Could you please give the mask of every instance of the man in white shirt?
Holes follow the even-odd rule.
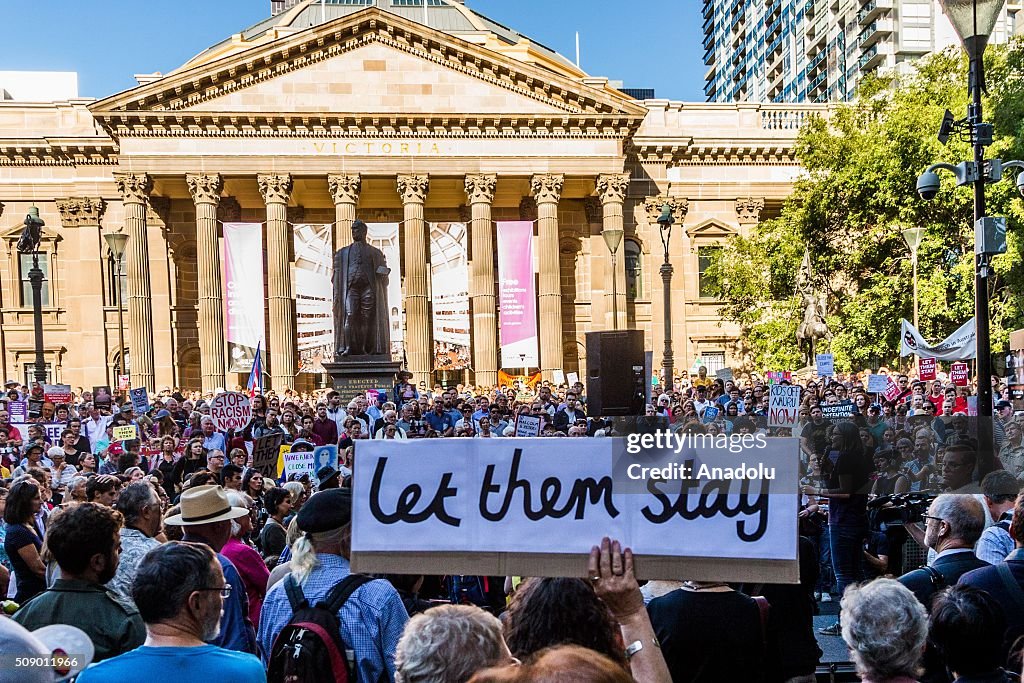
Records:
[[[82,427],[90,442],[91,451],[95,452],[97,444],[101,441],[106,439],[106,431],[108,424],[112,421],[112,416],[108,415],[102,415],[99,410],[94,404],[90,403],[86,408],[87,417],[82,420]]]

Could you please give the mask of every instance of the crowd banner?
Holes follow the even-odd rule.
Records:
[[[71,386],[63,384],[55,385],[43,384],[44,400],[52,403],[56,405],[66,404],[70,404],[72,400],[72,395]]]
[[[131,400],[133,411],[137,416],[145,413],[149,410],[149,405],[148,389],[144,387],[129,389],[129,395]]]
[[[60,435],[68,426],[64,423],[16,423],[12,420],[10,424],[16,428],[20,433],[22,442],[26,442],[29,438],[28,430],[30,426],[35,425],[43,428],[47,443],[55,444],[60,443]]]
[[[935,358],[919,358],[918,362],[919,372],[919,379],[922,381],[930,381],[936,379],[937,365]]]
[[[506,368],[539,367],[538,332],[536,314],[536,298],[533,261],[533,223],[529,221],[498,221],[496,225],[499,280],[499,323],[501,358],[501,367]]]
[[[210,403],[210,415],[217,430],[225,432],[232,429],[236,431],[243,429],[252,418],[252,410],[249,398],[241,392],[224,392],[215,396]]]
[[[914,355],[949,361],[972,359],[976,358],[976,329],[975,320],[973,317],[944,340],[935,345],[929,345],[915,327],[905,319],[902,320],[900,356]]]
[[[834,404],[825,404],[821,405],[823,417],[834,424],[845,421],[853,416],[854,409],[854,405],[852,401],[847,400]]]
[[[255,440],[252,452],[252,467],[266,477],[276,479],[279,475],[278,467],[279,451],[284,436],[280,432],[262,436]]]
[[[266,347],[264,308],[264,282],[262,225],[258,223],[223,223],[223,249],[224,279],[226,291],[225,304],[225,324],[228,349],[228,372],[249,373],[252,368],[257,346]]]
[[[381,250],[385,257],[386,264],[391,272],[388,279],[387,293],[388,291],[391,353],[393,360],[402,360],[404,352],[403,319],[402,315],[401,262],[398,223],[368,223],[367,243]]]
[[[323,373],[323,360],[330,362],[333,358],[332,348],[334,340],[333,302],[332,274],[333,270],[333,224],[299,224],[294,226],[293,235],[295,257],[294,266],[297,344],[301,373]]]
[[[797,385],[776,384],[769,387],[769,404],[768,427],[794,427],[798,422],[801,393],[801,387]]]
[[[760,439],[762,446],[738,450],[714,445],[716,435],[688,435],[693,443],[675,455],[672,447],[648,451],[632,450],[646,434],[633,439],[501,439],[493,444],[471,439],[453,439],[442,451],[424,441],[363,442],[354,465],[352,571],[363,573],[401,573],[556,576],[585,576],[590,548],[606,535],[633,549],[637,578],[797,583],[797,521],[798,439]],[[682,462],[668,475],[655,473],[643,482],[642,462]],[[684,466],[693,469],[678,477]]]
[[[818,377],[834,376],[834,355],[830,353],[824,354],[816,354],[816,369]]]
[[[470,349],[469,281],[467,229],[465,223],[430,223],[431,285],[432,319],[434,347],[434,369],[440,371],[460,370],[471,366]]]

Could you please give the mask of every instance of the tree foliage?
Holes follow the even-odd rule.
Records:
[[[945,108],[963,118],[968,104],[966,63],[959,50],[951,49],[918,61],[916,73],[896,78],[868,77],[861,85],[856,101],[832,107],[828,117],[812,117],[799,134],[795,151],[805,170],[777,218],[762,222],[747,236],[731,240],[714,258],[707,274],[713,290],[724,302],[722,316],[741,324],[741,345],[748,364],[759,369],[797,368],[803,363],[794,337],[802,312],[796,277],[806,249],[817,288],[827,294],[831,347],[839,369],[850,370],[897,362],[901,318],[913,318],[913,284],[911,256],[899,230],[916,225],[926,229],[917,260],[920,327],[925,338],[937,342],[972,317],[974,310],[973,198],[969,187],[957,188],[951,174],[943,174],[942,190],[928,203],[916,195],[916,178],[929,164],[973,159],[969,142],[953,136],[944,147],[935,136]],[[987,214],[1007,216],[1009,224],[1008,252],[993,259],[994,277],[990,278],[993,349],[1005,347],[1009,331],[1024,326],[1023,208],[1012,178],[987,186]],[[986,156],[1024,160],[1024,42],[990,48],[986,56],[988,95],[985,104],[986,119],[996,125],[996,139]]]

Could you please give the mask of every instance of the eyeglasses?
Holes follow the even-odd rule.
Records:
[[[934,520],[938,522],[940,522],[944,521],[943,518],[938,517],[929,515],[921,515],[922,519],[929,520]]]
[[[232,584],[226,584],[222,587],[207,587],[195,589],[198,591],[216,591],[220,593],[221,597],[225,600],[229,598],[232,592]]]

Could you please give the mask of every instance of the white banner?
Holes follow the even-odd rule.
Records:
[[[444,371],[459,370],[471,366],[470,350],[469,279],[466,224],[462,223],[430,223],[432,325],[434,349],[434,369]]]
[[[323,373],[322,361],[333,359],[332,347],[334,342],[332,272],[333,266],[333,225],[296,224],[293,229],[295,258],[294,265],[297,341],[301,373]]]
[[[740,576],[752,577],[773,566],[775,579],[796,582],[797,532],[796,528],[798,443],[794,438],[765,439],[747,435],[752,447],[727,448],[707,435],[688,435],[689,441],[664,449],[632,450],[641,443],[619,438],[563,440],[506,438],[494,443],[454,438],[440,450],[425,441],[365,442],[355,463],[352,551],[354,571],[383,571],[417,565],[424,572],[442,564],[452,573],[480,574],[583,575],[590,547],[604,536],[615,537],[638,553],[638,574],[644,578],[697,577],[731,581]],[[655,469],[665,462],[677,463],[671,473]]]
[[[796,385],[776,384],[770,386],[769,407],[769,418],[768,423],[769,427],[794,427],[798,420],[801,395],[801,388]]]
[[[963,360],[976,358],[976,330],[975,319],[972,318],[944,340],[935,345],[929,345],[914,326],[906,320],[902,320],[901,339],[901,356],[915,355],[923,357],[935,358],[939,360]]]
[[[257,344],[266,349],[264,303],[264,281],[262,225],[258,223],[224,223],[223,256],[225,290],[225,322],[228,351],[228,372],[248,373],[252,370]]]
[[[387,266],[391,271],[388,281],[388,296],[389,320],[391,328],[390,339],[392,359],[402,361],[404,353],[403,332],[403,308],[400,245],[399,244],[399,223],[368,223],[367,242],[384,253]]]

